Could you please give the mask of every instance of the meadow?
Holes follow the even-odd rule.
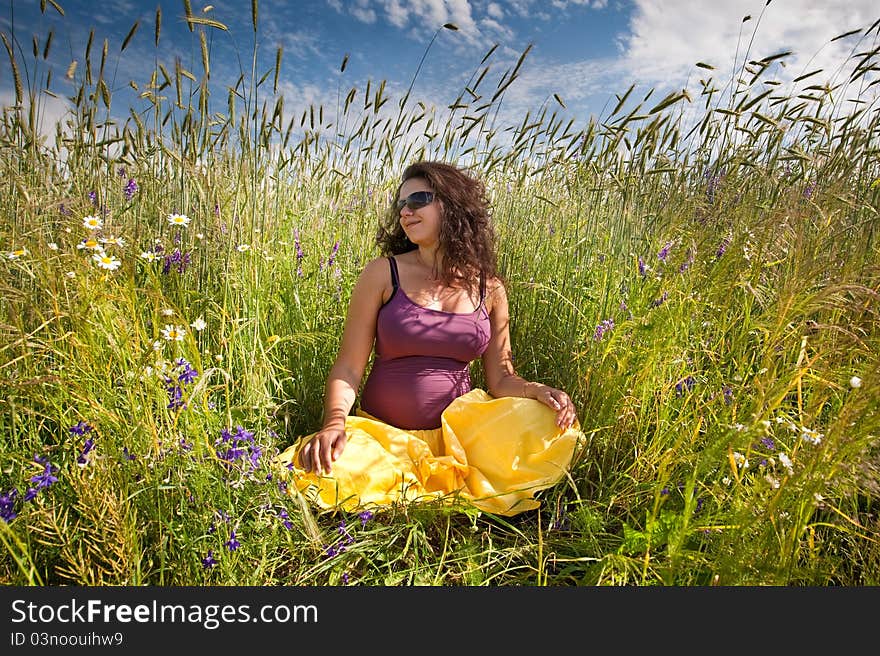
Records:
[[[17,105],[4,107],[0,129],[0,517],[0,582],[6,585],[704,586],[859,586],[880,584],[880,265],[880,149],[877,99],[878,22],[847,36],[854,48],[836,75],[816,70],[789,84],[774,79],[788,55],[745,56],[733,79],[700,62],[702,93],[640,94],[623,88],[603,116],[580,125],[562,118],[565,89],[510,126],[499,121],[505,94],[528,62],[528,51],[492,85],[495,48],[490,48],[452,105],[434,110],[415,98],[388,96],[384,83],[340,89],[338,107],[300,106],[275,94],[284,67],[246,71],[234,88],[211,87],[209,35],[224,24],[194,15],[184,2],[202,57],[198,71],[160,59],[161,24],[135,26],[156,40],[157,58],[150,83],[136,85],[141,105],[120,109],[109,91],[115,53],[97,36],[67,73],[72,112],[47,138],[40,124],[49,80],[47,39],[20,50],[3,34]],[[564,481],[540,494],[540,510],[503,518],[460,505],[425,504],[322,513],[288,487],[272,456],[320,425],[324,381],[335,354],[351,287],[365,261],[379,254],[373,240],[403,166],[419,159],[440,159],[472,167],[488,184],[511,305],[513,346],[520,374],[569,391],[588,439]]]

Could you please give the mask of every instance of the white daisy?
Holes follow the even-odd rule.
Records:
[[[250,249],[250,245],[246,244],[241,244],[237,246],[237,250],[240,252],[244,252]]]
[[[77,246],[78,249],[86,249],[98,251],[103,251],[101,244],[96,240],[91,238],[87,238],[82,240]]]
[[[113,245],[117,246],[121,248],[126,245],[124,239],[120,237],[108,237],[106,238],[102,238],[99,240],[102,244],[107,245]]]
[[[57,251],[59,248],[58,244],[54,242],[49,242],[47,245],[50,250]]]
[[[152,251],[145,251],[140,254],[141,258],[149,262],[157,261],[160,257],[158,254]]]
[[[168,341],[183,341],[186,334],[186,330],[184,326],[166,324],[166,325],[161,332],[164,339]]]
[[[18,259],[28,254],[28,250],[26,248],[22,248],[9,252],[7,256],[10,260]]]
[[[182,214],[174,213],[169,214],[167,219],[170,224],[183,227],[187,227],[191,220],[188,216]]]
[[[104,269],[112,271],[120,267],[121,265],[121,261],[115,257],[110,256],[103,252],[95,253],[92,257],[95,262],[97,262],[98,266]]]
[[[787,471],[789,475],[793,475],[793,467],[792,462],[787,454],[783,453],[779,453],[778,457],[780,462]]]
[[[97,230],[103,228],[103,220],[96,216],[87,216],[83,218],[83,226],[90,230]]]
[[[206,328],[207,324],[201,316],[194,321],[190,325],[193,329],[200,332]]]
[[[163,308],[160,313],[164,316],[171,316],[174,314],[174,310],[170,308]]]

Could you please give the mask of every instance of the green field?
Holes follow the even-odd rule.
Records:
[[[0,583],[11,585],[675,585],[880,585],[880,387],[880,127],[875,90],[867,75],[878,66],[875,25],[866,27],[851,57],[856,66],[833,86],[772,84],[777,59],[750,61],[732,80],[706,67],[702,94],[640,95],[624,88],[604,116],[579,126],[560,118],[565,89],[514,125],[499,124],[499,107],[528,60],[528,51],[496,87],[481,87],[491,49],[452,108],[433,109],[410,97],[389,97],[382,84],[341,90],[339,107],[300,107],[274,94],[283,59],[230,89],[210,87],[208,46],[200,70],[189,71],[157,57],[153,84],[139,89],[147,110],[117,106],[103,76],[119,53],[102,52],[98,38],[74,71],[73,111],[57,129],[40,122],[48,84],[41,45],[29,60],[7,44],[6,72],[15,82],[18,105],[4,108],[0,128],[0,288]],[[488,184],[499,240],[501,269],[509,284],[513,345],[519,374],[569,391],[588,439],[565,481],[541,493],[542,509],[505,519],[468,508],[428,505],[394,507],[371,513],[320,512],[289,492],[272,456],[320,425],[324,381],[336,352],[350,290],[363,264],[379,254],[373,239],[404,166],[423,157],[472,167]],[[195,23],[196,35],[219,28]]]

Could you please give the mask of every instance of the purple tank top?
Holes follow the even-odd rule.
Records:
[[[414,303],[400,287],[395,257],[389,257],[393,290],[392,297],[379,309],[373,365],[362,392],[360,405],[363,410],[388,424],[405,430],[440,428],[442,412],[454,399],[471,390],[469,363],[483,354],[490,340],[490,322],[485,307],[485,285],[481,277],[480,304],[473,313],[454,313],[425,308]]]

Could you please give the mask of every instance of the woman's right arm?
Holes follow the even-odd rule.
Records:
[[[329,372],[325,389],[323,422],[322,427],[300,451],[300,462],[304,470],[330,473],[332,464],[342,453],[346,445],[345,420],[354,404],[359,387],[374,344],[378,312],[383,302],[383,293],[390,278],[388,262],[384,257],[370,261],[361,273],[351,295],[338,354]]]

